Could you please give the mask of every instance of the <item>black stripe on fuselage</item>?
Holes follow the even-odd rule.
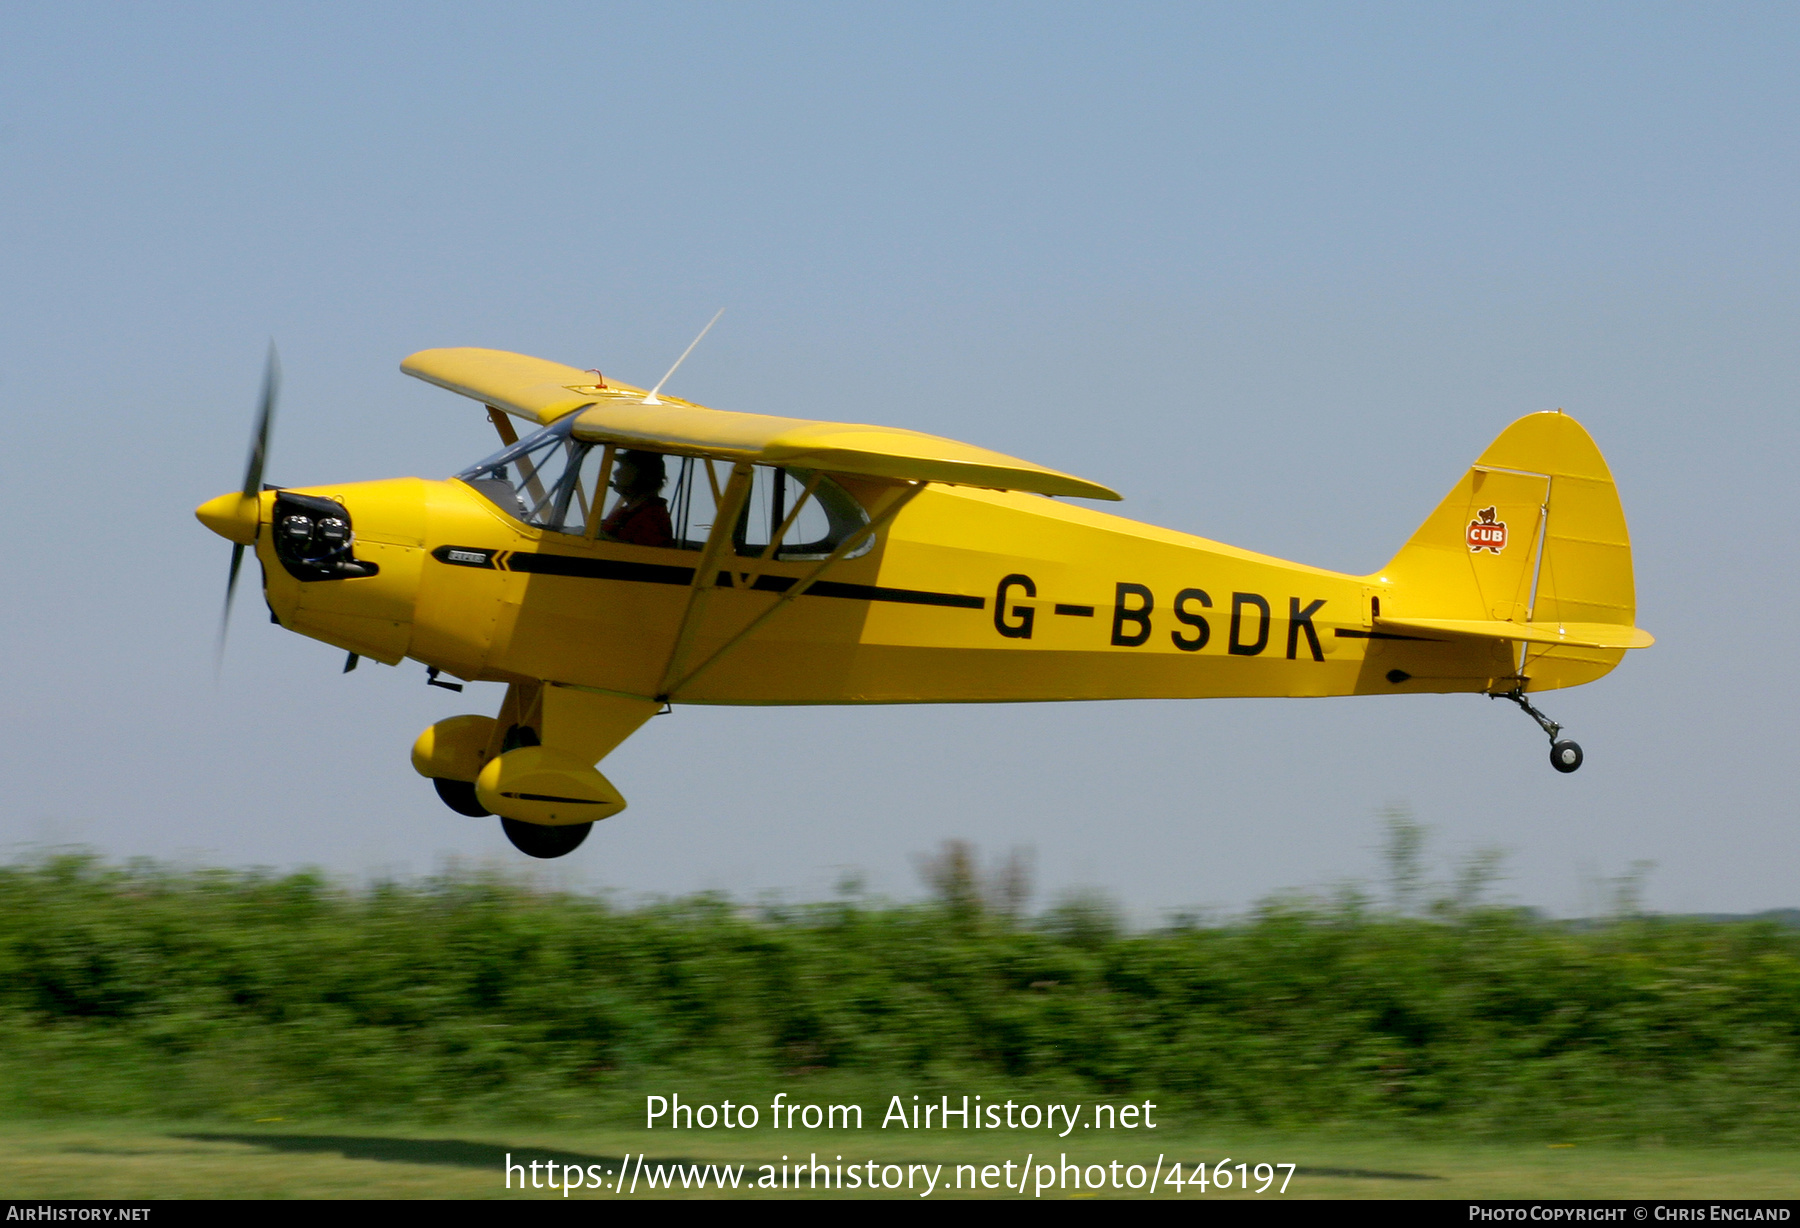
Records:
[[[985,608],[985,599],[977,596],[820,580],[812,584],[804,595],[815,595],[845,599],[975,609]],[[796,578],[762,574],[751,586],[755,591],[786,592],[799,582]],[[721,587],[732,587],[735,581],[730,572],[721,573]]]
[[[691,567],[541,553],[512,552],[501,561],[506,570],[534,574],[685,586],[692,584],[695,570]],[[823,580],[813,583],[804,595],[856,600],[973,609],[985,609],[985,597]],[[791,576],[761,575],[751,587],[756,591],[783,593],[799,582]],[[468,566],[492,566],[450,558],[451,553],[492,556],[492,552],[443,546],[432,554],[441,561]],[[719,576],[720,587],[735,587],[733,573],[723,570]]]
[[[694,569],[690,567],[540,553],[512,552],[504,561],[507,570],[532,574],[666,584],[686,586],[693,582]]]

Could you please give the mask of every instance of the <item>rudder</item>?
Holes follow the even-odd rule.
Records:
[[[1635,591],[1627,524],[1610,471],[1587,430],[1560,410],[1521,417],[1498,436],[1381,573],[1388,583],[1388,616],[1493,621],[1535,625],[1606,624],[1631,627],[1635,619]],[[1578,684],[1603,676],[1623,657],[1622,649],[1533,644],[1524,647],[1519,670],[1531,691]]]

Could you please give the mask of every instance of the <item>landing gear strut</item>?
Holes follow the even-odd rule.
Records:
[[[1506,698],[1515,703],[1543,729],[1551,741],[1550,759],[1553,767],[1561,773],[1572,773],[1580,767],[1584,757],[1580,746],[1572,740],[1558,740],[1562,726],[1551,720],[1532,705],[1525,697],[1523,684],[1501,695],[1490,695],[1490,698]]]

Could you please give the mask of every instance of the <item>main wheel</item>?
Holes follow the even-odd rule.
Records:
[[[439,797],[447,807],[460,814],[471,817],[491,817],[493,812],[480,803],[473,783],[433,777],[433,784]],[[516,725],[509,728],[503,739],[503,751],[522,746],[538,745],[538,740],[535,731],[526,726]]]
[[[477,797],[474,783],[438,778],[433,778],[433,784],[440,799],[453,811],[469,817],[488,817],[493,813],[482,806]]]
[[[568,854],[584,842],[592,828],[592,823],[557,826],[546,826],[503,818],[501,823],[504,834],[516,849],[534,858],[553,859]],[[513,725],[503,736],[503,752],[519,748],[540,745],[540,740],[535,730],[525,725]]]
[[[1583,753],[1579,745],[1570,739],[1554,742],[1551,748],[1550,757],[1553,767],[1558,771],[1564,773],[1574,773],[1583,763]]]
[[[551,859],[566,855],[583,843],[591,831],[592,823],[557,826],[548,826],[501,818],[501,825],[506,836],[516,849],[534,858]]]

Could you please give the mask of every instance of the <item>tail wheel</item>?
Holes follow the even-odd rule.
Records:
[[[1563,740],[1552,743],[1550,756],[1553,767],[1561,773],[1573,773],[1581,766],[1584,757],[1580,746],[1572,740]]]
[[[583,843],[591,831],[592,823],[577,824],[551,827],[502,818],[501,823],[504,834],[516,849],[534,858],[551,859],[566,855]]]
[[[1558,740],[1563,726],[1551,720],[1531,704],[1525,697],[1524,682],[1520,681],[1510,692],[1490,693],[1490,698],[1505,698],[1512,701],[1537,723],[1551,740],[1550,757],[1553,768],[1563,774],[1573,773],[1581,766],[1584,757],[1580,746],[1572,740]]]

